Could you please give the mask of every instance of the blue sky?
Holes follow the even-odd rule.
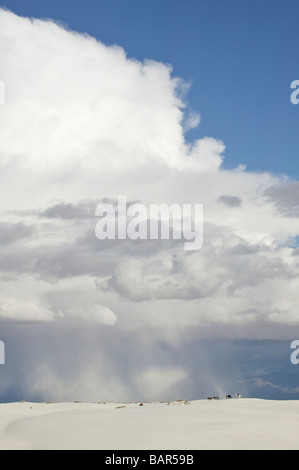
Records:
[[[81,32],[86,32],[107,44],[118,44],[124,48],[129,56],[142,60],[148,58],[168,63],[173,66],[173,73],[192,83],[188,96],[188,102],[193,109],[201,114],[201,124],[197,129],[190,131],[188,138],[192,140],[206,135],[221,139],[226,146],[224,167],[231,168],[244,163],[250,171],[267,171],[286,174],[298,180],[299,168],[298,161],[299,107],[290,103],[290,83],[299,78],[299,57],[298,53],[299,35],[298,21],[299,5],[297,0],[139,0],[29,0],[25,2],[17,0],[3,0],[0,4],[20,15],[55,19],[67,24],[69,28]]]

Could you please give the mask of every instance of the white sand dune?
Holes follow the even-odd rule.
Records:
[[[299,449],[299,401],[270,401],[254,399],[235,399],[237,400],[203,401],[194,401],[187,405],[174,406],[163,403],[147,403],[142,407],[135,403],[127,404],[114,403],[100,404],[72,403],[53,404],[39,403],[16,403],[0,405],[0,450],[19,449],[47,450],[56,449],[155,450],[234,449]]]

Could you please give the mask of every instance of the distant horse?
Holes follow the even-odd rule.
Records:
[[[215,400],[219,400],[219,397],[218,396],[214,396],[213,399]]]
[[[226,399],[232,399],[232,396],[230,395],[226,395]]]

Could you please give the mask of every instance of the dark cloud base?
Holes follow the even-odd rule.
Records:
[[[175,345],[170,345],[163,342],[147,342],[115,328],[60,327],[31,324],[25,328],[21,325],[7,326],[1,328],[2,337],[6,345],[6,365],[0,367],[0,402],[9,402],[22,400],[31,401],[108,401],[171,400],[183,397],[188,400],[205,398],[210,395],[240,394],[244,397],[270,399],[299,399],[298,366],[292,365],[290,360],[291,352],[289,341],[262,341],[240,340],[231,341],[222,339],[183,341]],[[160,395],[155,394],[151,397],[148,390],[139,386],[137,378],[154,367],[165,371],[176,368],[184,371],[185,377],[174,384],[165,385]],[[149,388],[154,389],[156,383],[150,383]]]

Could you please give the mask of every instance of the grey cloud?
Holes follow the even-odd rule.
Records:
[[[225,264],[225,258],[230,273],[229,278],[237,289],[252,287],[261,287],[266,281],[266,283],[270,280],[285,280],[295,278],[297,277],[297,273],[293,270],[279,257],[272,258],[270,252],[268,256],[263,254],[245,257],[241,256],[235,257],[232,259],[226,257],[221,261]]]
[[[265,191],[265,195],[267,199],[273,202],[278,212],[285,216],[292,217],[299,217],[299,181],[295,181],[288,183],[281,186],[273,186],[269,188]]]
[[[206,241],[201,252],[189,253],[184,252],[182,240],[107,240],[101,241],[96,238],[94,229],[96,221],[84,219],[80,228],[81,235],[77,234],[77,218],[66,220],[67,232],[60,222],[57,226],[53,225],[55,243],[49,238],[42,224],[37,226],[38,237],[33,245],[18,244],[0,253],[1,268],[3,273],[26,274],[46,280],[55,280],[85,276],[90,276],[96,279],[103,277],[107,280],[97,284],[102,291],[116,293],[129,300],[138,301],[153,299],[201,299],[214,296],[229,284],[231,293],[246,286],[256,286],[270,279],[289,279],[296,277],[296,273],[276,253],[274,258],[272,250],[263,246],[249,244],[240,238],[223,238],[223,246],[216,252],[208,240],[213,233],[213,226],[206,227]],[[221,236],[220,227],[216,228],[217,236]]]
[[[114,208],[116,215],[118,210],[118,200],[116,199],[104,197],[98,200],[86,200],[74,203],[64,202],[66,201],[61,201],[49,207],[43,211],[35,213],[40,217],[48,218],[53,219],[74,220],[91,219],[97,220],[95,214],[96,209],[98,205],[103,204],[109,204]],[[127,201],[127,206],[141,201],[134,200],[132,201]],[[30,211],[28,215],[31,215]]]
[[[54,219],[64,219],[69,220],[80,219],[89,219],[95,216],[95,211],[97,204],[95,201],[84,201],[76,204],[61,202],[56,204],[48,208],[39,214],[42,217]]]
[[[18,241],[29,237],[32,235],[35,229],[31,226],[26,225],[22,222],[16,223],[12,223],[0,222],[0,246],[7,246],[13,244]]]
[[[264,247],[262,247],[254,245],[249,245],[243,242],[231,248],[229,251],[231,255],[239,256],[254,255],[262,251],[266,251]]]
[[[240,197],[225,195],[223,195],[218,198],[218,202],[219,202],[230,207],[238,207],[242,204],[242,200]]]
[[[0,254],[1,268],[2,272],[9,272],[19,274],[30,274],[37,277],[58,279],[75,277],[85,275],[96,276],[110,271],[113,264],[111,260],[98,256],[93,252],[80,249],[76,244],[68,244],[64,242],[58,246],[54,246],[50,244],[44,244],[34,247],[25,247],[19,246],[13,250],[8,251]]]

